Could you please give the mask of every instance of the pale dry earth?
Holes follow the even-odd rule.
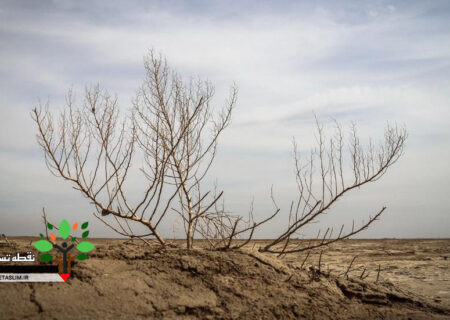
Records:
[[[388,280],[401,289],[415,293],[423,299],[450,307],[450,239],[379,239],[375,240],[345,240],[324,251],[322,255],[326,271],[331,270],[331,274],[339,274],[346,271],[352,259],[356,256],[349,275],[356,277],[360,276],[364,268],[369,274],[366,280],[372,282],[376,280],[379,266],[380,268],[380,280]],[[291,254],[285,257],[285,261],[294,265],[301,264],[305,256]],[[317,265],[320,251],[316,251],[307,259],[307,264]]]
[[[0,283],[0,319],[446,319],[450,319],[449,290],[449,277],[450,240],[348,240],[323,251],[320,273],[318,269],[319,252],[311,253],[301,269],[305,254],[282,257],[258,253],[257,249],[263,241],[252,242],[244,250],[237,252],[221,252],[198,249],[192,252],[179,248],[183,243],[179,241],[174,242],[178,247],[161,248],[144,246],[139,241],[127,242],[123,240],[91,239],[97,246],[88,259],[73,266],[73,273],[66,283]],[[37,254],[30,244],[37,239],[25,238],[14,238],[16,248],[0,247],[0,254],[31,251]],[[348,278],[343,275],[354,255],[358,255]],[[364,266],[370,275],[362,281],[360,276]],[[381,268],[379,279],[375,284],[379,264]],[[200,248],[205,243],[197,243]]]

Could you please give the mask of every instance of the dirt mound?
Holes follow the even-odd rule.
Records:
[[[113,245],[99,245],[89,259],[74,265],[72,277],[65,283],[1,283],[0,288],[0,319],[144,319],[149,318],[172,319],[375,319],[445,319],[450,316],[450,312],[419,301],[388,284],[377,285],[353,279],[348,280],[322,274],[313,269],[300,270],[287,266],[281,260],[251,252],[214,252],[202,250],[190,252],[174,248],[164,250],[147,248],[130,244]]]

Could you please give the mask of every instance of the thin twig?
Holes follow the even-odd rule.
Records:
[[[375,283],[378,283],[381,270],[381,266],[379,263],[378,268],[377,275]]]
[[[348,273],[349,273],[352,266],[354,262],[357,257],[357,256],[358,255],[354,256],[349,265],[345,273],[344,274],[344,278],[345,276],[348,280]]]

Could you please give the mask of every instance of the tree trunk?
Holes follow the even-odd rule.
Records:
[[[186,241],[187,239],[187,249],[190,250],[191,250],[193,245],[192,242],[193,222],[191,218],[191,214],[190,212],[189,217],[188,227]]]

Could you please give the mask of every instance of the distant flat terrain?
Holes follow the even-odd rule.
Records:
[[[375,281],[379,265],[381,268],[380,279],[390,281],[400,288],[416,293],[426,299],[434,301],[450,308],[450,239],[378,239],[376,240],[347,240],[340,242],[325,250],[322,255],[325,270],[330,269],[332,273],[337,274],[345,272],[353,257],[357,256],[350,272],[350,276],[360,276],[364,268],[369,274],[366,281]],[[295,265],[301,262],[305,255],[291,254],[284,258],[284,260]],[[317,266],[319,251],[315,251],[306,262]]]

